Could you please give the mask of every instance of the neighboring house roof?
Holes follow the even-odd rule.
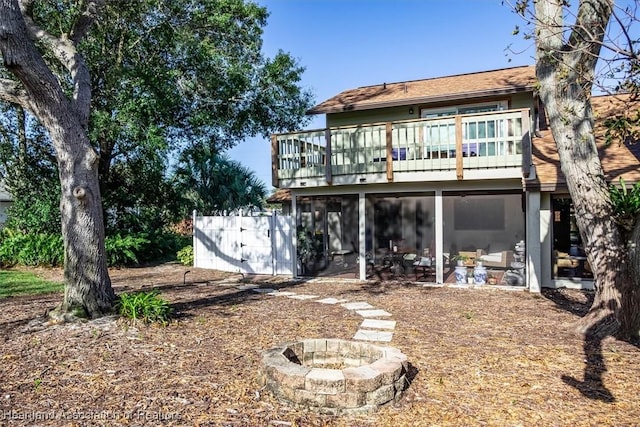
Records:
[[[11,195],[1,183],[0,184],[0,201],[7,202],[8,202],[12,201],[12,197]]]
[[[601,162],[607,181],[614,184],[621,177],[628,183],[640,182],[640,141],[628,139],[627,141],[613,141],[607,145],[604,136],[606,129],[604,125],[604,120],[630,112],[636,114],[637,108],[629,109],[629,97],[624,95],[616,96],[599,96],[591,98],[595,119],[595,128],[596,140],[600,155]],[[536,179],[525,181],[526,189],[539,189],[543,191],[553,191],[566,189],[566,180],[561,170],[559,158],[554,140],[550,130],[542,132],[542,137],[533,138],[532,145],[533,162],[536,170]]]
[[[534,90],[536,81],[534,66],[523,66],[511,68],[420,80],[394,83],[386,83],[347,90],[325,101],[309,110],[307,114],[318,114],[389,107],[395,106],[458,100],[466,100],[494,95],[508,94]]]
[[[291,200],[291,193],[289,189],[277,189],[271,196],[267,198],[267,202],[270,203],[277,203],[290,202]]]

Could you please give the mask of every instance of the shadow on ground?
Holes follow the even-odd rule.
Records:
[[[608,337],[600,332],[606,330],[608,325],[616,321],[612,314],[602,319],[590,326],[583,336],[584,365],[583,379],[579,379],[566,375],[561,376],[562,381],[578,390],[582,395],[590,399],[610,403],[614,403],[616,399],[603,382],[603,376],[607,369],[603,353],[603,341]],[[568,291],[564,289],[545,289],[541,292],[545,297],[555,303],[557,307],[573,314],[578,318],[584,317],[589,311],[594,301],[595,291]],[[629,342],[637,347],[638,342]]]

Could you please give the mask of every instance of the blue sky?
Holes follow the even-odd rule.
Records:
[[[317,104],[347,89],[387,82],[396,82],[533,64],[533,42],[511,34],[516,25],[525,26],[520,18],[500,0],[256,0],[259,4],[267,8],[270,15],[263,39],[265,55],[271,57],[280,49],[291,54],[306,69],[301,85],[311,90]],[[271,189],[271,157],[269,141],[261,137],[248,139],[228,152],[229,156],[249,168]],[[324,115],[316,116],[305,129],[324,128]],[[507,50],[510,45],[518,54]]]

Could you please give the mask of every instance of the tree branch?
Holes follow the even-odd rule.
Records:
[[[28,103],[28,97],[26,91],[15,81],[8,79],[0,79],[0,100],[10,103],[19,105],[24,108],[28,110],[30,109]]]
[[[603,92],[612,93],[620,90],[620,86],[613,88],[606,85],[602,79],[608,81],[624,79],[620,76],[627,62],[634,64],[640,63],[640,52],[634,50],[635,43],[631,33],[632,24],[640,21],[637,16],[638,5],[622,7],[609,0],[580,1],[581,8],[576,11],[584,14],[584,6],[600,12],[595,19],[602,23],[605,32],[603,39],[598,39],[600,34],[594,32],[599,26],[577,15],[560,0],[502,0],[504,4],[521,17],[527,26],[535,28],[525,34],[525,39],[531,38],[536,40],[538,58],[544,59],[546,55],[553,61],[562,61],[566,71],[578,75],[586,67],[582,60],[598,61],[600,69],[597,76],[589,76],[593,85]],[[607,6],[612,17],[611,22],[604,22],[602,14],[607,12],[602,5]],[[551,19],[548,13],[541,15],[541,13],[551,11],[550,6],[556,14],[561,9],[563,14]],[[626,79],[632,79],[637,67],[630,65]],[[543,40],[541,35],[550,36],[553,41],[553,48],[550,47],[549,39]],[[581,57],[577,60],[568,60],[564,57],[576,56],[576,52]],[[571,25],[564,23],[564,18],[575,23]],[[605,50],[612,55],[602,55],[601,50]],[[565,39],[568,30],[572,30],[570,37]],[[519,33],[520,29],[516,27],[515,33]],[[518,54],[513,49],[509,49],[510,52]],[[624,64],[616,67],[616,63]],[[546,22],[541,21],[542,16]]]
[[[594,0],[580,3],[575,25],[568,39],[568,44],[574,52],[578,52],[577,62],[583,62],[583,69],[594,69],[592,65],[597,61],[604,38],[611,13],[613,4],[611,0]]]
[[[620,29],[628,47],[627,49],[622,49],[615,45],[613,49],[607,45],[604,46],[622,56],[636,61],[640,60],[640,56],[634,50],[634,42],[631,38],[629,33],[629,29],[627,26],[618,15],[614,9],[612,12],[612,16],[619,26]],[[635,19],[635,17],[631,17],[631,19]]]
[[[73,104],[83,126],[87,129],[90,111],[91,95],[90,75],[87,65],[77,51],[77,44],[86,34],[97,18],[100,11],[104,5],[104,0],[92,0],[87,2],[87,6],[74,23],[71,33],[71,39],[64,34],[59,37],[51,35],[38,26],[33,19],[32,12],[33,0],[21,0],[20,5],[29,34],[32,39],[41,41],[47,46],[57,59],[69,72],[73,88]]]
[[[73,26],[70,37],[72,41],[76,46],[86,35],[90,28],[99,17],[101,12],[104,8],[105,4],[105,0],[91,0],[87,2],[85,10],[80,14]]]

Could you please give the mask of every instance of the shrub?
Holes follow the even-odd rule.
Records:
[[[194,255],[193,246],[189,245],[184,247],[179,251],[177,253],[177,257],[178,261],[184,265],[189,266],[193,266],[194,260]]]
[[[60,186],[57,172],[53,170],[46,172],[39,168],[34,168],[40,171],[30,170],[31,178],[25,178],[29,181],[10,187],[13,201],[8,209],[6,227],[30,233],[56,235],[61,233],[60,194]],[[33,173],[39,175],[34,178]]]
[[[134,264],[138,264],[138,255],[149,241],[144,234],[141,233],[137,234],[129,234],[125,236],[118,234],[106,237],[105,242],[108,264],[111,266],[122,266]]]
[[[140,320],[148,324],[157,322],[165,326],[169,321],[171,312],[171,308],[168,302],[158,296],[159,292],[155,291],[143,292],[133,293],[125,293],[118,296],[118,300],[116,305],[118,313],[123,317],[130,319],[134,322]]]
[[[49,266],[59,266],[63,264],[64,258],[64,247],[61,235],[57,234],[31,233],[24,233],[8,228],[4,228],[0,236],[0,264],[7,265],[14,265],[18,264],[30,266],[44,265]]]
[[[166,261],[175,260],[177,251],[191,242],[191,236],[185,236],[169,231],[165,231],[161,232],[153,232],[148,235],[148,243],[142,248],[138,258],[140,262]]]
[[[619,187],[612,184],[609,188],[611,201],[613,206],[617,222],[628,230],[632,229],[640,212],[640,183],[637,183],[630,188],[627,188],[622,176],[619,180]]]
[[[118,267],[136,265],[146,262],[174,260],[177,252],[191,241],[191,236],[182,236],[171,232],[167,233],[158,232],[150,234],[143,233],[116,234],[105,237],[105,246],[108,265]],[[61,266],[64,262],[64,246],[61,234],[33,233],[25,233],[16,229],[6,227],[0,231],[0,265],[12,266],[16,265],[37,266]]]

